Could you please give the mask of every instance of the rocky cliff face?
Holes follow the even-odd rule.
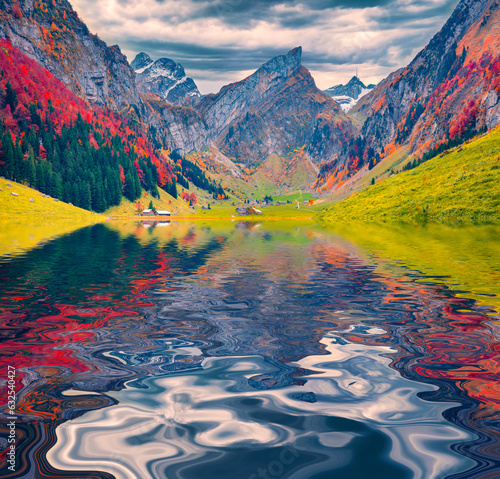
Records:
[[[366,86],[357,76],[353,76],[349,82],[346,85],[340,84],[324,90],[324,93],[333,98],[341,105],[343,111],[347,112],[352,109],[359,99],[371,91],[376,86],[372,84]]]
[[[365,151],[371,148],[381,153],[389,145],[408,144],[412,152],[424,152],[437,143],[459,137],[469,130],[478,130],[485,126],[490,128],[500,123],[500,104],[498,98],[500,91],[498,76],[500,69],[500,12],[498,0],[462,0],[445,25],[407,67],[394,73],[376,87],[372,92],[361,99],[351,112],[363,115],[366,119],[360,137],[365,143]]]
[[[194,108],[178,110],[164,109],[163,116],[168,121],[170,134],[176,146],[186,151],[201,148],[209,144],[216,144],[223,154],[247,165],[259,163],[273,153],[282,154],[307,144],[309,157],[318,162],[328,161],[339,151],[340,145],[345,138],[350,138],[355,132],[350,120],[342,111],[337,103],[317,88],[309,72],[301,64],[301,48],[297,47],[285,55],[273,58],[246,79],[223,87],[218,93],[203,97]]]
[[[218,142],[220,150],[230,157],[235,157],[246,163],[251,164],[265,158],[272,153],[284,154],[293,149],[306,145],[309,158],[319,163],[330,160],[338,151],[345,138],[350,138],[355,132],[350,120],[346,117],[336,102],[318,90],[308,70],[301,66],[279,89],[251,108],[248,112],[231,123]]]
[[[132,105],[136,105],[140,102],[132,70],[118,46],[107,47],[96,35],[92,35],[73,9],[67,0],[56,0],[52,2],[44,2],[3,0],[3,11],[0,17],[0,38],[7,38],[23,52],[38,62],[66,84],[77,95],[97,104],[110,106],[119,110]]]
[[[201,97],[196,85],[192,78],[188,77],[181,65],[168,58],[160,58],[154,62],[146,53],[142,52],[130,63],[136,74],[136,79],[138,86],[142,91],[155,93],[167,102],[173,104],[182,105],[192,99]]]
[[[215,138],[219,137],[229,125],[243,114],[257,107],[264,99],[268,98],[278,91],[286,82],[290,78],[300,70],[302,49],[300,47],[294,49],[287,54],[273,58],[263,65],[249,77],[241,81],[223,87],[218,94],[205,96],[201,101],[198,107],[206,119]]]

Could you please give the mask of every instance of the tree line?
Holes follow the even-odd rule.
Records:
[[[0,173],[8,179],[26,184],[46,194],[88,210],[103,212],[108,208],[119,204],[123,196],[132,201],[141,196],[141,185],[155,197],[159,197],[157,168],[149,158],[139,158],[134,150],[126,147],[119,135],[112,135],[108,128],[104,135],[90,123],[86,123],[79,113],[74,125],[71,120],[68,126],[64,125],[59,133],[54,128],[49,115],[43,120],[36,103],[29,106],[30,118],[18,121],[19,133],[15,138],[0,120],[0,130],[1,147],[0,156]],[[166,184],[169,191],[176,192],[175,179]]]

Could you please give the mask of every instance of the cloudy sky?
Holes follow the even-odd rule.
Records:
[[[139,51],[147,52],[153,59],[167,57],[181,63],[189,76],[194,79],[202,93],[216,92],[225,84],[243,79],[273,56],[284,54],[296,46],[303,46],[302,64],[310,70],[318,86],[323,89],[339,83],[346,83],[358,69],[360,78],[366,83],[377,83],[391,72],[406,65],[442,26],[457,4],[459,0],[70,0],[75,9],[91,30],[110,45],[118,44],[131,62]]]

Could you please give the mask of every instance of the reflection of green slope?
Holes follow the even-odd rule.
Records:
[[[500,226],[481,226],[457,228],[451,228],[439,225],[431,225],[423,227],[415,226],[369,224],[353,222],[348,224],[337,224],[334,230],[350,241],[363,248],[379,263],[382,258],[392,264],[400,264],[411,269],[420,271],[426,275],[446,278],[432,280],[448,285],[455,291],[473,291],[474,293],[463,293],[464,297],[476,299],[481,303],[490,306],[500,311],[500,252]],[[483,295],[494,295],[487,298]]]
[[[50,241],[60,236],[68,234],[92,223],[92,217],[89,219],[73,219],[75,220],[57,218],[30,222],[2,221],[0,224],[0,257],[8,255],[13,256],[23,254]],[[101,215],[95,215],[97,222],[101,217]]]
[[[228,236],[227,246],[220,255],[214,255],[209,262],[208,269],[214,273],[225,271],[227,264],[234,264],[241,268],[243,264],[252,269],[256,268],[262,272],[262,276],[273,281],[285,281],[299,288],[310,282],[309,278],[315,273],[315,262],[308,249],[313,240],[309,227],[298,227],[292,223],[274,223],[268,227],[264,224],[241,222],[235,229],[234,233]],[[231,275],[232,271],[228,270],[223,273]]]
[[[363,219],[373,221],[394,220],[406,222],[433,222],[467,224],[500,222],[500,196],[498,187],[500,180],[500,127],[488,134],[441,157],[437,157],[410,171],[401,173],[378,184],[371,186],[326,210],[320,214],[320,220],[330,222],[342,219]]]

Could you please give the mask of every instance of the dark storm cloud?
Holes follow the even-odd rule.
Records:
[[[173,57],[186,68],[192,68],[197,69],[201,58],[203,59],[203,69],[212,71],[217,70],[224,71],[226,70],[233,71],[253,69],[257,68],[268,59],[288,52],[282,49],[270,47],[256,50],[243,50],[229,47],[223,48],[217,48],[188,43],[162,42],[138,40],[139,41],[126,41],[123,45],[138,52],[141,51],[148,52],[153,58],[166,57]]]
[[[253,14],[260,16],[266,14],[274,7],[285,4],[289,6],[303,5],[312,10],[351,9],[362,9],[383,6],[389,4],[393,0],[307,0],[309,1],[299,0],[286,1],[280,0],[255,0],[251,1],[245,0],[218,0],[209,2],[210,3],[199,11],[206,16],[211,16]],[[206,0],[192,0],[194,4],[206,4]]]
[[[131,60],[139,51],[144,51],[154,58],[167,57],[182,63],[186,70],[201,86],[204,91],[217,89],[223,84],[241,79],[273,56],[284,54],[295,46],[303,45],[303,64],[310,69],[321,88],[349,79],[355,67],[363,71],[367,80],[377,82],[392,71],[406,65],[442,26],[459,0],[252,0],[73,0],[74,6],[93,31],[110,44],[118,43]]]
[[[386,6],[392,0],[311,0],[307,1],[301,0],[286,1],[280,0],[219,0],[207,2],[203,0],[192,0],[195,5],[199,3],[200,7],[193,18],[216,18],[228,24],[241,26],[250,25],[254,22],[272,18],[283,27],[300,27],[306,24],[313,25],[321,16],[321,12],[325,10],[346,9],[361,9]],[[281,13],[278,8],[284,5],[291,7],[304,6],[311,13],[304,15],[290,15]]]
[[[457,0],[445,0],[437,5],[422,9],[412,13],[411,17],[408,16],[408,12],[394,1],[389,15],[382,17],[380,24],[380,28],[392,28],[396,25],[408,22],[409,20],[414,24],[418,21],[425,20],[432,25],[436,24],[436,19],[442,19],[441,23],[437,22],[438,29],[448,18],[457,4]],[[422,5],[426,5],[427,2],[421,2]]]

